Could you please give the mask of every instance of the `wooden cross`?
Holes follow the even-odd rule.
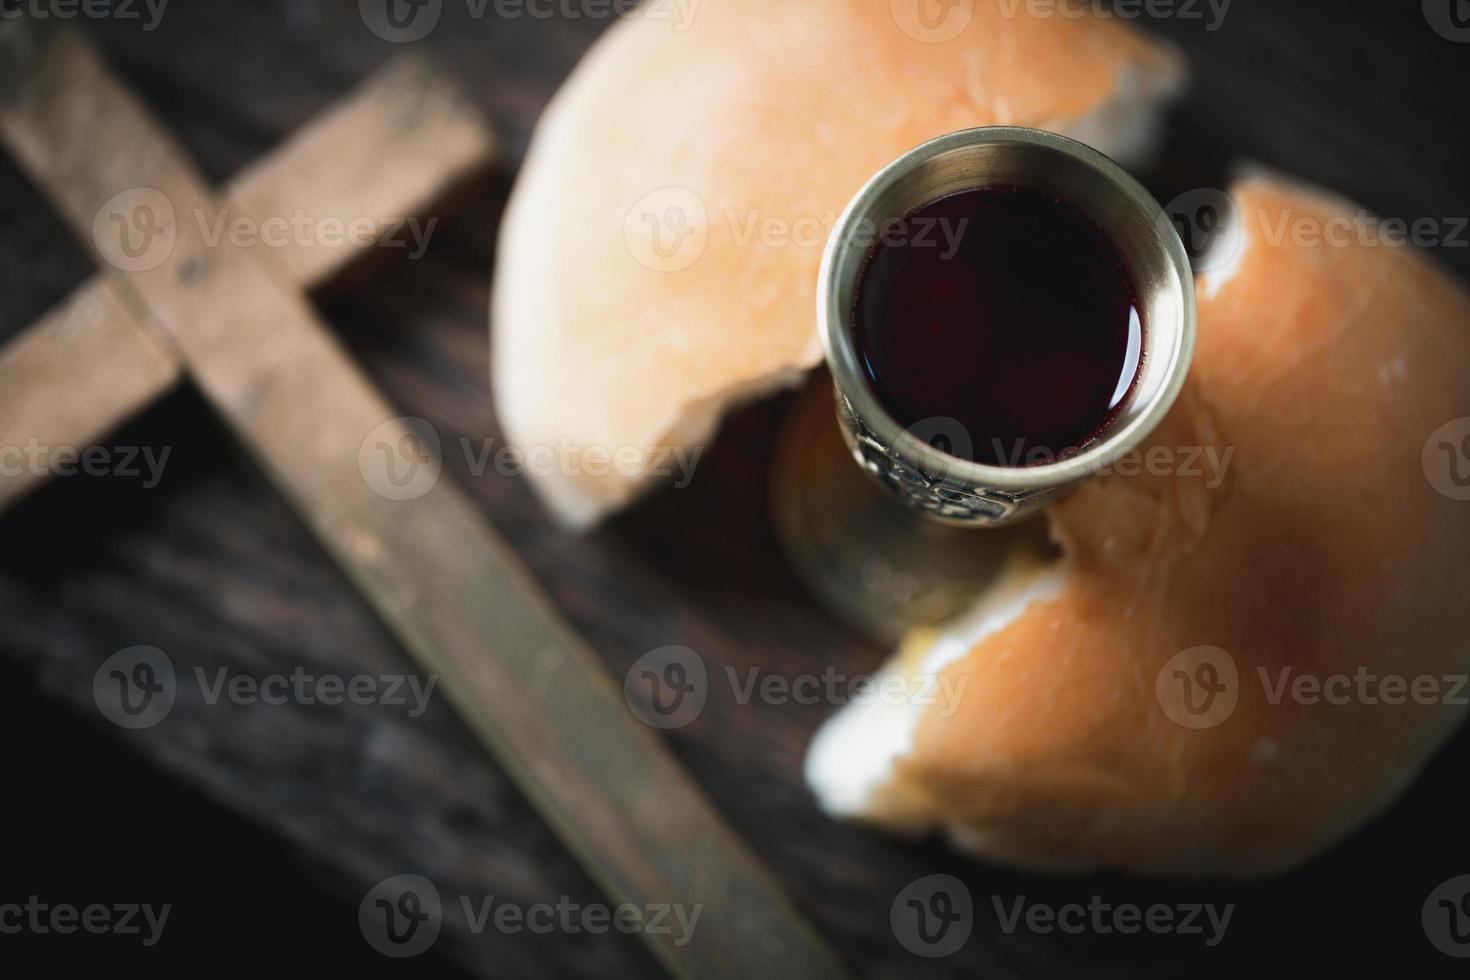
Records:
[[[0,445],[86,446],[189,376],[424,670],[435,675],[460,714],[614,903],[703,905],[700,926],[687,946],[646,930],[639,933],[672,974],[690,977],[840,977],[837,960],[653,734],[634,720],[602,667],[463,493],[445,479],[414,499],[392,500],[370,488],[359,470],[359,449],[371,431],[409,439],[410,429],[342,349],[305,297],[373,245],[360,238],[331,246],[263,248],[210,236],[183,215],[228,213],[264,219],[304,208],[315,216],[409,215],[491,159],[493,139],[453,87],[420,60],[402,61],[377,76],[363,91],[216,194],[211,192],[179,149],[77,34],[20,21],[0,25],[0,136],[91,251],[114,262],[0,351]],[[166,202],[148,210],[148,233],[169,235],[167,254],[130,262],[129,221],[107,221],[121,195]],[[43,477],[28,474],[0,482],[0,507],[33,490]]]

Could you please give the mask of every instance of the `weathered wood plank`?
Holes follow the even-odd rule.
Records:
[[[237,221],[248,235],[280,235],[273,250],[290,281],[309,289],[320,288],[352,262],[381,247],[416,252],[439,219],[427,213],[433,202],[451,196],[459,184],[488,167],[496,146],[488,125],[451,80],[420,55],[406,55],[378,72],[355,94],[292,137],[267,158],[246,168],[229,184],[228,195],[237,207],[181,217],[216,235],[228,235]],[[179,353],[142,304],[100,273],[83,284],[62,304],[0,348],[0,446],[80,449],[93,444],[173,387],[181,375]],[[45,467],[25,465],[0,474],[0,510],[44,483],[52,475]]]
[[[173,143],[74,32],[38,32],[23,75],[0,89],[0,135],[79,233],[93,228],[99,253],[126,271],[126,280],[177,345],[192,378],[427,672],[439,678],[447,696],[615,904],[701,909],[702,926],[691,935],[645,929],[637,932],[672,973],[684,977],[838,977],[843,972],[830,951],[648,729],[635,721],[600,666],[462,492],[438,478],[433,449],[409,463],[410,488],[372,470],[365,452],[406,446],[420,437],[358,372],[303,297],[286,287],[285,268],[273,252],[210,239],[181,216],[216,213],[220,206]],[[141,192],[150,212],[146,230],[120,221],[103,233],[93,223],[119,196]]]

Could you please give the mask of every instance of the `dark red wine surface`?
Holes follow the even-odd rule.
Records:
[[[1028,188],[998,187],[961,192],[921,207],[887,231],[872,249],[860,278],[854,305],[855,338],[865,373],[880,402],[900,424],[929,440],[935,419],[956,419],[969,437],[937,444],[944,451],[992,465],[1029,466],[1084,448],[1111,423],[1135,381],[1144,356],[1141,310],[1130,275],[1113,240],[1079,208],[1044,192]]]

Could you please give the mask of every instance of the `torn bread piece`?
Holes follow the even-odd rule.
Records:
[[[911,833],[943,832],[960,848],[996,861],[1045,870],[1113,869],[1158,876],[1247,878],[1288,870],[1334,843],[1390,804],[1462,719],[1470,661],[1470,494],[1457,490],[1454,443],[1470,444],[1470,295],[1423,254],[1391,242],[1346,201],[1257,172],[1232,188],[1239,254],[1216,258],[1213,279],[1200,290],[1198,346],[1189,380],[1175,408],[1136,459],[1086,483],[1048,515],[1063,556],[1048,568],[1016,568],[965,620],[938,634],[912,637],[887,669],[936,679],[940,696],[924,704],[843,709],[821,730],[808,757],[806,778],[831,813]]]
[[[558,462],[534,469],[533,483],[556,517],[572,527],[588,526],[659,477],[674,446],[690,451],[708,442],[729,407],[795,381],[821,360],[814,315],[817,274],[827,235],[847,201],[873,173],[908,149],[946,132],[993,123],[1034,126],[1076,136],[1126,163],[1144,155],[1158,130],[1161,108],[1182,86],[1183,62],[1173,51],[1115,20],[1032,17],[1026,6],[986,0],[947,6],[938,20],[921,20],[902,4],[840,0],[702,0],[687,18],[632,16],[615,25],[589,52],[540,121],[501,225],[493,302],[492,375],[499,419],[511,442]]]

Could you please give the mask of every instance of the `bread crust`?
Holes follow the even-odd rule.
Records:
[[[1065,553],[1053,595],[1033,601],[1002,626],[967,638],[957,632],[911,651],[894,669],[915,669],[942,644],[966,640],[942,675],[964,691],[958,710],[919,712],[901,751],[881,771],[843,772],[829,753],[809,759],[808,776],[830,810],[915,831],[941,829],[965,849],[1008,863],[1065,870],[1118,869],[1153,875],[1251,877],[1288,870],[1345,836],[1394,800],[1464,716],[1453,690],[1470,669],[1470,504],[1437,491],[1422,460],[1427,440],[1446,423],[1470,416],[1470,296],[1421,253],[1380,243],[1313,244],[1313,233],[1362,214],[1345,201],[1259,174],[1231,190],[1245,234],[1238,263],[1200,293],[1198,345],[1190,378],[1173,412],[1148,441],[1181,469],[1184,451],[1200,448],[1231,455],[1217,486],[1210,471],[1113,474],[1095,478],[1050,512],[1053,534]],[[1222,650],[1236,673],[1234,707],[1188,727],[1171,699],[1177,670],[1193,676],[1201,647]],[[1391,689],[1358,676],[1438,679],[1437,703],[1389,703]],[[1302,676],[1330,686],[1316,692],[1292,693]],[[859,775],[873,791],[854,801]]]
[[[869,176],[905,150],[946,132],[987,124],[1031,125],[1081,136],[1126,162],[1143,154],[1156,131],[1160,106],[1180,87],[1184,66],[1177,53],[1116,21],[1030,16],[1031,5],[979,0],[949,9],[968,18],[958,35],[939,42],[902,16],[903,4],[873,0],[702,0],[682,31],[672,21],[633,16],[606,32],[558,94],[537,128],[501,226],[493,304],[493,385],[500,422],[510,440],[524,448],[552,447],[567,464],[533,474],[532,481],[554,515],[570,526],[585,527],[632,498],[653,476],[651,463],[674,446],[690,450],[708,441],[728,407],[793,382],[821,360],[814,319],[816,280],[824,239],[844,205]],[[591,452],[643,461],[637,466],[582,465]]]

